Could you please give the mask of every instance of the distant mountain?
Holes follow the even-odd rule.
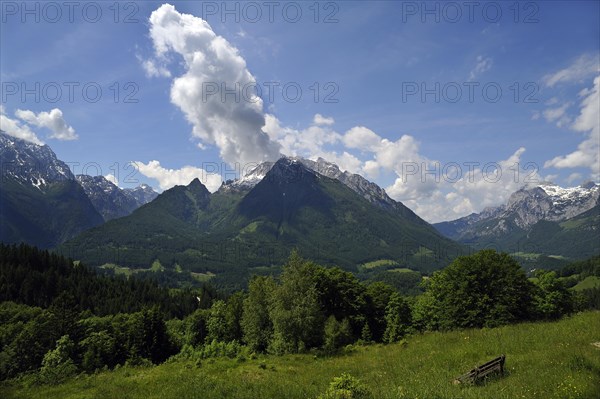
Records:
[[[512,194],[507,203],[496,208],[487,208],[479,214],[474,214],[452,221],[434,224],[438,231],[450,238],[479,248],[491,247],[508,252],[516,253],[526,257],[549,256],[560,258],[578,259],[600,254],[600,239],[598,239],[600,220],[597,216],[600,193],[600,184],[588,183],[578,187],[564,188],[551,183],[544,183],[534,187],[525,187]]]
[[[444,266],[453,257],[463,252],[463,247],[443,237],[432,227],[401,204],[389,199],[383,190],[361,178],[354,177],[343,183],[341,179],[331,178],[306,166],[309,162],[293,158],[283,158],[275,163],[260,165],[240,180],[224,184],[213,195],[196,179],[187,186],[177,186],[160,194],[155,200],[126,217],[114,220],[86,232],[62,246],[63,251],[73,251],[70,255],[93,265],[113,263],[134,268],[147,268],[157,260],[164,267],[199,272],[210,272],[227,275],[233,279],[246,278],[251,273],[264,273],[285,260],[293,248],[298,248],[303,255],[325,264],[335,264],[354,271],[360,263],[387,259],[398,265],[428,271]]]
[[[124,192],[135,199],[138,205],[138,207],[150,202],[154,200],[158,195],[158,194],[153,188],[146,184],[143,184],[133,189],[129,188],[123,189]]]
[[[0,187],[0,241],[7,243],[25,242],[43,248],[53,247],[86,229],[103,223],[102,216],[98,213],[66,164],[58,159],[53,151],[47,145],[41,146],[21,140],[0,132],[0,158],[2,165]]]
[[[145,184],[133,189],[122,189],[117,186],[102,176],[77,175],[76,178],[82,187],[96,209],[103,217],[105,221],[129,215],[137,208],[153,200],[158,194],[149,186]]]
[[[140,206],[135,198],[127,194],[114,184],[102,176],[77,175],[76,178],[82,187],[96,209],[102,216],[105,221],[128,215]]]

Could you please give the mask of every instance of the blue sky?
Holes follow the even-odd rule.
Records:
[[[223,180],[262,160],[275,159],[281,154],[322,157],[373,180],[429,221],[449,220],[503,202],[523,184],[549,179],[565,187],[599,179],[598,150],[600,124],[598,115],[600,15],[599,2],[483,2],[471,9],[468,2],[369,2],[252,2],[185,2],[154,2],[81,2],[71,11],[65,3],[2,2],[0,77],[2,81],[2,129],[13,135],[48,144],[62,160],[72,163],[75,173],[116,175],[122,188],[145,182],[160,190],[201,177],[212,191]],[[261,90],[260,100],[245,94],[238,100],[232,95],[219,96],[223,81],[229,88],[246,87],[253,81]]]

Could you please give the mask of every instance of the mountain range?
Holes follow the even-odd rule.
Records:
[[[102,176],[77,175],[76,179],[82,187],[96,209],[102,216],[105,221],[129,215],[136,209],[157,197],[159,195],[149,186],[144,184],[133,189],[122,189]]]
[[[429,271],[440,268],[456,256],[465,252],[465,248],[439,234],[434,228],[403,205],[388,197],[380,187],[359,176],[341,172],[338,167],[321,159],[315,162],[296,158],[283,157],[276,162],[259,165],[240,180],[226,182],[212,195],[197,178],[186,186],[175,186],[126,217],[113,220],[85,232],[61,246],[62,251],[89,264],[100,266],[109,263],[143,269],[158,265],[169,270],[181,270],[196,273],[215,273],[233,281],[249,274],[275,272],[294,248],[298,248],[303,255],[317,262],[356,271],[358,265],[375,261],[393,262],[397,266]]]
[[[497,207],[486,208],[480,213],[475,213],[456,220],[434,224],[438,231],[450,238],[477,248],[491,247],[514,254],[541,266],[559,265],[561,260],[586,258],[600,253],[600,185],[590,182],[577,187],[563,188],[553,183],[545,182],[535,186],[524,187],[511,195],[507,203]]]
[[[263,162],[239,179],[225,182],[212,194],[197,178],[186,186],[176,186],[159,194],[147,185],[123,190],[102,176],[74,175],[47,145],[40,146],[0,133],[0,158],[2,162],[2,179],[0,187],[0,240],[9,243],[22,241],[44,248],[53,248],[91,265],[126,269],[130,272],[152,270],[170,271],[175,277],[184,272],[203,279],[217,274],[227,281],[240,281],[251,274],[275,273],[294,247],[305,256],[323,264],[336,265],[354,271],[383,265],[389,269],[406,267],[425,272],[436,270],[471,247],[476,249],[492,247],[512,254],[531,266],[554,267],[569,260],[600,254],[598,235],[600,221],[600,185],[592,183],[567,189],[548,182],[523,188],[512,195],[506,204],[451,221],[430,225],[401,203],[390,198],[382,188],[359,175],[340,170],[338,166],[321,158],[315,161],[297,157],[284,157],[275,162]]]
[[[129,190],[122,190],[101,176],[74,176],[67,164],[57,158],[49,146],[34,144],[8,135],[0,130],[0,158],[1,162],[0,201],[0,238],[2,242],[9,243],[25,242],[43,248],[52,248],[91,227],[102,224],[105,220],[126,215],[157,195],[147,186]]]

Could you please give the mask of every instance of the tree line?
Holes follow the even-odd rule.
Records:
[[[402,296],[396,288],[382,282],[362,282],[353,274],[336,267],[324,267],[303,258],[294,250],[279,277],[255,276],[249,282],[247,290],[237,292],[226,298],[210,290],[170,292],[149,281],[101,276],[67,259],[27,246],[0,246],[0,299],[0,378],[7,379],[25,372],[36,372],[43,381],[59,381],[61,376],[127,364],[160,363],[171,357],[201,360],[213,356],[243,357],[258,353],[284,354],[311,351],[330,355],[349,344],[378,342],[389,343],[400,341],[408,334],[431,330],[495,326],[522,321],[555,319],[586,307],[585,302],[565,285],[555,272],[537,271],[535,280],[529,279],[517,262],[506,254],[488,250],[457,258],[447,267],[434,273],[422,283],[423,295]],[[41,292],[30,292],[37,284]]]

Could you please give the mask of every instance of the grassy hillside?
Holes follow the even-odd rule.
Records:
[[[600,286],[600,277],[596,276],[588,276],[573,287],[573,289],[579,291],[596,287]]]
[[[104,372],[89,376],[83,375],[59,386],[41,386],[25,388],[22,382],[4,383],[0,388],[0,398],[102,398],[115,397],[138,398],[191,397],[214,398],[314,398],[325,391],[332,378],[346,372],[358,378],[371,392],[374,398],[492,398],[496,399],[509,398],[597,398],[600,393],[600,347],[591,344],[600,342],[600,312],[587,312],[552,323],[528,323],[491,329],[457,331],[445,333],[430,333],[410,337],[402,344],[359,347],[343,355],[332,357],[317,357],[310,355],[267,356],[243,361],[230,359],[205,360],[199,366],[192,362],[178,361],[155,367],[139,368],[124,367],[112,372]],[[501,354],[506,354],[507,375],[477,386],[452,385],[452,379],[473,367]]]

